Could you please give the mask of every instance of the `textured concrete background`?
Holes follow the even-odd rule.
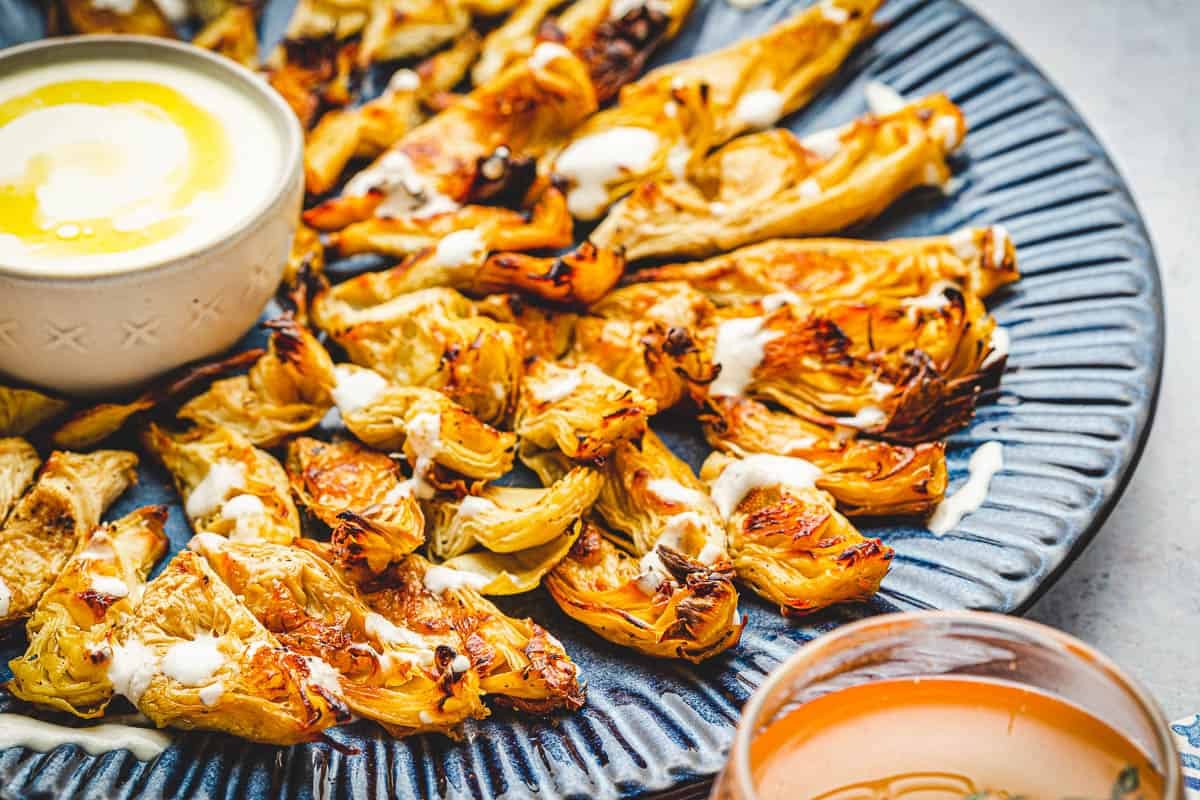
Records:
[[[1102,140],[1131,186],[1156,245],[1167,304],[1167,355],[1161,399],[1148,447],[1122,500],[1095,540],[1058,583],[1032,608],[1031,617],[1069,632],[1103,650],[1147,685],[1172,719],[1200,709],[1200,531],[1192,526],[1200,520],[1200,495],[1191,479],[1200,476],[1200,272],[1200,104],[1195,99],[1200,77],[1200,0],[974,0],[973,6],[1007,34],[1064,90]]]

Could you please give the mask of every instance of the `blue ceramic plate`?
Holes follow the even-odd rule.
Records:
[[[890,0],[881,15],[884,31],[854,56],[814,104],[787,123],[799,132],[840,124],[864,112],[863,83],[878,78],[911,97],[943,90],[965,109],[970,129],[950,194],[913,194],[863,233],[872,238],[945,233],[969,224],[1003,223],[1017,242],[1024,279],[997,298],[994,314],[1012,334],[1011,358],[1000,390],[984,400],[970,429],[952,437],[949,458],[952,479],[961,482],[970,451],[984,440],[1003,442],[1005,468],[994,480],[985,506],[942,539],[910,525],[884,525],[874,530],[898,551],[894,566],[874,603],[791,623],[747,592],[741,603],[749,622],[738,648],[699,666],[644,659],[606,643],[569,619],[540,591],[504,602],[506,611],[535,618],[559,635],[587,676],[589,702],[581,712],[541,720],[499,711],[488,721],[468,724],[464,742],[428,735],[395,741],[371,724],[359,723],[330,733],[340,748],[323,742],[280,750],[213,734],[183,734],[153,763],[140,763],[125,751],[93,758],[70,746],[45,755],[17,749],[0,752],[0,796],[268,798],[282,796],[346,798],[425,797],[604,797],[672,787],[718,771],[743,701],[773,666],[811,636],[856,616],[900,608],[969,608],[1020,613],[1066,567],[1104,520],[1129,477],[1150,427],[1164,350],[1161,292],[1151,245],[1127,189],[1095,137],[1058,91],[1003,37],[955,0]],[[662,60],[676,60],[764,30],[805,3],[776,0],[743,12],[712,0],[701,3]],[[40,17],[32,0],[0,0],[0,45],[41,36]],[[145,469],[142,483],[112,514],[151,502],[176,502],[164,476]],[[667,440],[697,466],[705,450],[694,430],[667,431]],[[290,13],[289,0],[270,0],[264,21],[266,42],[277,37]],[[173,547],[181,547],[189,533],[176,505],[170,529]],[[0,644],[4,662],[24,649],[18,636]],[[16,706],[0,696],[0,711]]]

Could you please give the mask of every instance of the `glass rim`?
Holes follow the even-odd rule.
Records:
[[[1039,622],[999,613],[967,610],[925,610],[881,614],[854,621],[823,634],[805,643],[778,665],[756,689],[743,707],[740,720],[731,745],[727,768],[733,787],[742,798],[753,800],[759,796],[753,784],[750,760],[750,745],[761,726],[758,719],[768,698],[805,663],[818,663],[827,651],[846,638],[871,629],[907,624],[951,624],[959,622],[989,627],[1000,632],[1017,633],[1036,639],[1040,643],[1090,662],[1102,670],[1127,692],[1151,724],[1157,745],[1166,755],[1164,767],[1164,800],[1182,798],[1182,772],[1169,723],[1158,705],[1144,687],[1107,656],[1077,638]]]

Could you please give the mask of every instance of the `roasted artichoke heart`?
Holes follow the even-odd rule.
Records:
[[[548,361],[536,360],[528,367],[514,421],[514,428],[520,440],[522,459],[542,451],[558,450],[570,458],[582,462],[596,461],[608,455],[618,441],[639,439],[645,432],[647,419],[657,411],[655,403],[636,390],[608,376],[592,364],[564,367]]]
[[[458,656],[464,653],[456,631],[422,632],[393,623],[370,609],[334,566],[305,549],[269,543],[236,543],[202,535],[193,540],[192,546],[204,554],[212,568],[253,614],[289,651],[321,661],[334,671],[339,694],[354,713],[379,722],[396,735],[427,731],[449,732],[466,718],[488,716],[480,694],[478,674]]]
[[[492,596],[519,594],[535,589],[546,574],[564,558],[579,536],[583,525],[576,520],[543,543],[512,552],[495,552],[480,548],[458,555],[437,565],[438,573],[457,581],[465,582],[481,594]]]
[[[263,353],[262,349],[249,349],[215,361],[181,367],[153,385],[128,402],[105,402],[81,409],[70,415],[53,433],[51,439],[56,448],[68,450],[82,450],[94,447],[116,433],[137,416],[168,403],[229,372],[236,371],[256,362]]]
[[[706,437],[714,448],[742,457],[757,453],[763,453],[804,459],[822,470],[815,485],[833,495],[840,511],[851,516],[925,515],[943,499],[948,481],[943,442],[920,443],[908,446],[867,439],[848,438],[789,413],[769,408],[765,405],[749,398],[719,397],[711,400],[709,413],[702,415]]]
[[[546,60],[533,58],[516,63],[412,131],[347,184],[341,196],[321,203],[304,213],[305,222],[321,230],[335,230],[373,216],[386,217],[422,216],[448,211],[470,201],[473,188],[488,181],[487,166],[498,149],[508,157],[536,159],[596,108],[595,93],[585,65],[565,50],[559,56]]]
[[[314,428],[333,405],[331,393],[334,383],[333,362],[323,346],[305,328],[287,316],[265,323],[272,331],[268,352],[251,367],[248,374],[218,381],[204,393],[186,403],[177,413],[180,418],[190,420],[203,427],[224,427],[245,436],[251,443],[265,448],[281,444],[288,436]]]
[[[599,494],[604,479],[596,471],[583,467],[577,467],[544,489],[489,486],[477,495],[468,495],[457,500],[437,499],[430,501],[428,519],[430,549],[434,556],[445,559],[460,555],[478,545],[496,553],[513,553],[542,545],[557,538],[590,509]]]
[[[339,383],[355,380],[354,375],[374,376],[369,402],[361,402],[362,397],[339,403],[346,427],[364,443],[378,450],[403,452],[413,471],[413,489],[418,497],[431,497],[432,489],[428,482],[438,483],[450,477],[438,474],[434,469],[435,465],[455,474],[482,480],[492,480],[508,472],[513,462],[516,436],[491,427],[439,392],[418,387],[389,384],[368,370],[356,371],[340,366],[338,370],[346,375]]]
[[[544,585],[564,612],[607,640],[651,656],[677,658],[698,662],[737,644],[742,626],[737,607],[737,594],[728,571],[707,567],[665,546],[652,552],[654,564],[645,566],[607,540],[598,526],[589,523],[564,560],[545,577]]]
[[[864,430],[901,443],[930,441],[961,427],[971,417],[980,388],[994,381],[1004,367],[1004,357],[993,347],[992,334],[995,324],[978,298],[943,284],[923,297],[900,300],[882,299],[871,304],[841,303],[815,309],[788,303],[763,316],[726,318],[713,328],[713,359],[723,370],[709,388],[710,397],[747,394],[779,403],[793,413],[827,426]]]
[[[876,592],[889,567],[894,551],[877,539],[865,539],[848,520],[835,510],[833,498],[813,485],[819,469],[800,459],[758,454],[740,460],[715,452],[705,463],[701,472],[721,513],[727,520],[731,553],[737,577],[762,596],[778,604],[785,615],[803,615],[838,603],[864,600]]]
[[[129,34],[170,38],[177,38],[174,28],[157,3],[152,0],[136,0],[132,3],[115,7],[102,5],[98,6],[87,0],[55,0],[49,6],[59,13],[51,17],[52,23],[65,23],[66,32],[81,34]]]
[[[880,242],[834,239],[780,239],[749,246],[703,261],[652,267],[632,272],[625,277],[630,282],[685,281],[720,306],[754,303],[764,296],[794,297],[808,304],[832,301],[867,301],[883,297],[903,298],[924,295],[942,282],[950,282],[981,298],[1019,278],[1015,249],[1003,226],[964,229],[946,236]]]
[[[400,385],[438,389],[486,423],[497,423],[506,419],[514,406],[523,368],[523,333],[519,328],[476,314],[473,303],[454,290],[437,288],[401,295],[378,305],[353,306],[345,297],[320,296],[313,312],[318,324],[345,349],[353,363],[376,370]]]
[[[174,434],[152,424],[143,435],[143,443],[171,473],[194,531],[207,531],[242,541],[263,540],[288,544],[301,533],[299,515],[291,497],[287,473],[272,455],[256,447],[242,434],[223,428]]]
[[[682,282],[630,286],[611,292],[574,323],[572,347],[565,361],[593,363],[610,376],[636,389],[654,402],[659,410],[669,409],[689,397],[706,395],[705,387],[717,374],[708,352],[699,343],[697,333],[710,315],[713,305],[702,295]]]
[[[311,194],[323,194],[334,188],[347,164],[352,158],[375,158],[424,120],[420,101],[428,90],[418,72],[406,69],[398,71],[380,96],[356,108],[333,110],[322,116],[307,138],[304,155],[306,189]]]
[[[351,224],[330,236],[330,243],[340,254],[377,253],[402,258],[421,256],[385,272],[368,273],[340,284],[333,290],[358,294],[364,290],[360,283],[372,284],[371,302],[381,302],[402,293],[437,286],[449,286],[466,290],[473,289],[475,273],[489,251],[517,251],[568,247],[573,242],[573,226],[564,195],[556,188],[547,188],[527,213],[495,205],[472,204],[426,216],[375,217]],[[503,181],[505,175],[515,173],[518,164],[509,158],[497,156],[492,159]],[[514,206],[522,205],[523,188],[518,195],[509,199]]]
[[[49,396],[35,390],[9,387],[0,385],[0,436],[21,436],[25,434],[66,411],[70,406],[66,401]]]
[[[4,524],[10,512],[32,482],[41,461],[36,449],[26,441],[18,437],[0,438],[0,527]]]
[[[7,688],[21,699],[90,719],[102,715],[113,695],[105,661],[92,655],[103,648],[114,622],[130,614],[139,603],[149,571],[165,551],[168,543],[163,528],[168,512],[165,506],[143,507],[114,522],[97,528],[87,541],[86,547],[73,557],[41,599],[27,625],[28,646],[24,655],[9,662],[14,676]]]
[[[571,182],[570,203],[572,214],[581,219],[597,219],[611,203],[644,180],[661,173],[687,173],[700,166],[704,153],[746,130],[773,125],[779,118],[804,106],[871,28],[871,16],[883,0],[836,0],[815,5],[757,37],[747,38],[726,48],[659,67],[621,90],[617,104],[592,116],[572,134],[571,142],[556,156],[551,168]]]
[[[216,17],[197,33],[192,42],[195,46],[215,52],[251,70],[258,66],[258,48],[257,23],[254,6],[230,4]]]
[[[0,629],[28,616],[72,556],[82,548],[107,507],[136,480],[137,456],[129,451],[101,450],[86,454],[56,451],[43,464],[33,485],[18,501],[0,530]]]
[[[599,247],[623,247],[629,260],[658,256],[702,257],[743,245],[776,237],[817,235],[835,232],[877,216],[903,194],[919,185],[943,186],[950,174],[945,158],[966,135],[963,114],[945,95],[936,95],[904,106],[884,116],[869,115],[843,129],[822,132],[801,140],[782,128],[740,137],[706,157],[682,178],[662,177],[642,183],[594,231],[591,238]]]
[[[364,599],[373,609],[394,624],[428,635],[455,633],[460,636],[472,667],[480,676],[480,688],[499,703],[527,711],[544,712],[557,708],[578,709],[585,701],[579,671],[557,639],[531,620],[510,618],[472,587],[470,582],[446,568],[435,566],[414,554],[393,568],[384,579],[364,588]]]
[[[351,441],[328,443],[302,436],[290,443],[286,468],[295,494],[310,511],[332,529],[331,544],[337,554],[337,560],[346,570],[366,568],[369,574],[379,574],[391,563],[414,550],[424,542],[424,516],[412,493],[412,485],[404,481],[395,460],[382,453],[371,450]]]
[[[286,745],[310,740],[325,728],[351,718],[342,696],[339,675],[327,662],[288,651],[250,612],[197,552],[185,551],[175,556],[162,573],[146,586],[141,602],[109,635],[108,644],[99,650],[107,664],[107,677],[117,693],[126,697],[159,727],[221,731],[263,743]]]
[[[517,327],[524,333],[525,355],[553,361],[565,356],[571,345],[578,314],[560,309],[534,305],[518,294],[490,294],[477,303],[478,312],[482,315]]]

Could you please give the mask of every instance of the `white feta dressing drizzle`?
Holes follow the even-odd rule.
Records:
[[[849,21],[850,17],[849,11],[837,5],[836,0],[823,0],[817,5],[821,13],[828,21],[840,25]]]
[[[0,748],[21,747],[38,752],[48,752],[62,745],[76,745],[91,756],[118,750],[127,750],[140,761],[151,761],[171,744],[171,737],[163,731],[109,723],[78,728],[57,725],[16,714],[2,713],[0,717]]]
[[[376,209],[375,215],[379,217],[425,217],[457,210],[459,204],[439,191],[428,177],[418,172],[407,155],[397,150],[391,150],[373,164],[356,175],[346,185],[344,193],[351,196],[364,196],[375,190],[383,191],[385,198]]]
[[[788,305],[802,304],[802,300],[799,295],[787,290],[766,295],[761,298],[760,303],[765,312],[770,313]]]
[[[705,493],[697,490],[691,489],[672,479],[654,479],[647,482],[647,490],[656,497],[665,502],[697,507],[704,507],[708,505],[709,499]]]
[[[669,11],[667,4],[658,0],[612,0],[609,11],[609,15],[610,19],[621,19],[631,11],[644,7],[648,9],[665,13]]]
[[[799,194],[803,199],[810,200],[819,198],[822,192],[820,184],[815,178],[809,177],[800,183],[798,187]]]
[[[941,115],[934,119],[930,126],[930,133],[941,146],[945,152],[950,153],[955,151],[961,143],[957,121],[951,115]]]
[[[687,167],[692,155],[691,149],[684,143],[679,143],[672,148],[668,153],[667,158],[667,164],[668,170],[674,178],[681,180],[686,177]]]
[[[699,531],[704,537],[704,543],[694,558],[704,565],[711,565],[726,553],[725,532],[719,528],[707,517],[694,511],[688,511],[674,515],[668,519],[655,545],[663,544],[681,551],[684,538],[689,530]],[[709,498],[705,496],[704,507],[711,508]]]
[[[179,24],[190,18],[191,14],[190,3],[186,0],[154,0],[154,2],[171,23],[175,24]]]
[[[161,665],[161,671],[167,677],[189,687],[199,687],[211,683],[222,666],[227,662],[218,645],[220,639],[211,633],[201,633],[194,639],[173,643],[164,654]]]
[[[216,681],[201,688],[198,692],[199,699],[205,706],[210,707],[216,704],[223,694],[223,683],[220,681]]]
[[[459,654],[451,661],[450,665],[452,672],[460,674],[469,671],[472,665],[471,660],[465,655]]]
[[[96,593],[119,599],[129,595],[129,588],[127,584],[119,578],[110,576],[99,575],[93,577],[89,588]]]
[[[230,492],[244,487],[246,478],[244,464],[232,461],[219,461],[212,465],[203,479],[191,490],[185,505],[185,510],[189,518],[195,519],[207,516],[220,508]]]
[[[980,251],[976,243],[977,228],[964,228],[949,234],[948,242],[957,257],[964,261],[971,261],[979,257]]]
[[[852,416],[833,417],[837,424],[863,430],[873,428],[887,421],[887,413],[882,409],[875,406],[864,406]]]
[[[115,693],[125,697],[136,706],[153,678],[159,671],[159,660],[155,652],[138,639],[130,639],[125,644],[112,646],[109,654],[109,663],[106,673]]]
[[[381,502],[386,505],[394,505],[398,504],[403,500],[413,497],[413,486],[410,480],[399,482],[386,492]]]
[[[572,185],[568,192],[568,208],[575,217],[582,219],[593,219],[600,215],[608,204],[608,185],[631,173],[640,172],[648,168],[657,153],[660,143],[659,137],[652,131],[641,127],[621,126],[592,134],[576,140],[566,147],[556,160],[555,171],[569,180]]]
[[[411,445],[415,458],[412,467],[412,490],[416,497],[423,499],[431,498],[435,494],[435,490],[426,479],[426,474],[433,465],[433,461],[440,449],[441,418],[439,414],[431,412],[422,412],[406,424],[406,443]]]
[[[335,384],[331,392],[332,398],[340,413],[345,416],[372,404],[386,390],[388,383],[380,374],[368,369],[351,369],[344,366],[337,366],[334,371],[335,375]]]
[[[637,587],[644,595],[653,596],[661,584],[672,579],[670,574],[658,554],[656,549],[652,549],[639,560],[640,572],[635,581]]]
[[[1010,349],[1010,336],[1008,330],[1000,326],[996,326],[993,331],[990,339],[991,351],[982,363],[982,367],[986,368],[992,365],[1008,354]]]
[[[94,9],[104,11],[108,11],[123,16],[131,14],[137,6],[137,0],[91,0],[90,6]]]
[[[754,370],[761,364],[764,356],[764,348],[767,343],[781,335],[778,331],[764,329],[765,317],[733,318],[720,324],[717,330],[713,361],[721,366],[720,373],[710,386],[709,393],[713,396],[724,395],[741,396],[752,379]]]
[[[783,111],[784,99],[781,94],[772,89],[759,89],[744,94],[739,100],[734,110],[734,118],[754,129],[764,129],[769,128],[777,122]]]
[[[901,94],[891,87],[879,81],[869,81],[866,85],[864,91],[868,107],[871,113],[877,116],[882,116],[894,113],[905,107],[906,102]]]
[[[965,515],[978,509],[985,501],[992,478],[1003,468],[1003,451],[1001,443],[992,441],[981,444],[971,456],[968,463],[968,480],[938,505],[928,523],[928,529],[936,535],[942,535],[954,529]]]
[[[260,498],[254,495],[246,494],[239,494],[230,499],[223,504],[221,510],[221,515],[223,519],[238,520],[263,515],[266,510],[264,504]]]
[[[397,646],[415,648],[418,652],[413,661],[425,666],[433,663],[434,653],[428,641],[415,632],[403,627],[396,625],[386,618],[375,612],[369,612],[364,619],[364,629],[367,635],[383,645]]]
[[[556,403],[571,395],[581,385],[582,377],[578,371],[573,370],[539,384],[535,395],[540,402],[547,403]]]
[[[317,687],[334,696],[340,696],[341,692],[340,676],[336,669],[327,662],[316,656],[303,656],[309,671],[307,682],[311,686]]]
[[[938,311],[949,305],[950,301],[946,294],[947,289],[956,288],[952,282],[944,281],[938,281],[931,286],[925,294],[914,297],[903,298],[900,303],[908,312],[919,311]]]
[[[529,65],[535,69],[543,69],[556,59],[564,57],[569,57],[573,54],[568,48],[556,42],[545,41],[538,44],[533,51],[528,60]]]
[[[1002,225],[997,224],[990,226],[989,230],[992,242],[992,262],[993,266],[998,266],[1003,263],[1007,254],[1007,245],[1010,239],[1007,229]]]
[[[108,536],[102,532],[93,534],[84,550],[81,551],[74,557],[81,560],[115,560],[115,551]]]
[[[433,255],[433,259],[436,264],[446,267],[455,267],[479,263],[487,253],[487,245],[481,232],[477,229],[467,229],[453,232],[439,240]]]
[[[842,128],[832,128],[815,132],[801,139],[802,146],[822,159],[827,161],[833,158],[842,148],[841,134],[842,136]]]
[[[754,454],[729,465],[711,484],[711,496],[723,518],[729,518],[749,492],[755,489],[773,486],[782,486],[795,489],[811,488],[822,474],[819,468],[803,459],[765,454]]]
[[[0,616],[4,616],[8,614],[11,606],[12,596],[12,592],[5,582],[0,576]]]
[[[413,92],[420,88],[422,81],[420,75],[414,70],[402,68],[397,70],[393,74],[389,80],[385,91],[390,94],[405,92]]]
[[[450,589],[471,588],[479,590],[486,586],[490,581],[486,576],[439,565],[433,565],[426,571],[423,581],[425,588],[429,591],[440,596]]]

